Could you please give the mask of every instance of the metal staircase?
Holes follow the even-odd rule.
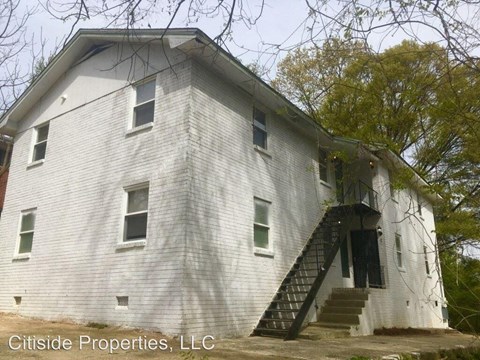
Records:
[[[328,209],[323,218],[314,231],[277,291],[276,295],[264,313],[252,335],[281,337],[287,340],[295,339],[298,335],[309,310],[310,309],[342,242],[346,237],[351,216],[355,213],[351,207],[338,206]]]

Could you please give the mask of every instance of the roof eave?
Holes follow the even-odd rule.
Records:
[[[165,37],[184,37],[189,40],[199,35],[200,30],[192,28],[193,29],[161,29],[133,30],[125,33],[125,30],[113,29],[80,29],[55,57],[51,60],[47,66],[24,91],[21,95],[0,118],[0,133],[7,134],[13,136],[17,131],[17,124],[27,110],[31,107],[31,103],[37,102],[47,90],[64,73],[68,70],[71,65],[74,58],[83,50],[85,46],[93,41],[99,40],[107,42],[110,41],[125,41],[134,39],[139,42],[150,41],[161,41]]]

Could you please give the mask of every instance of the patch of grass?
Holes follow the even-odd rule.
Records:
[[[94,328],[99,329],[103,329],[108,327],[108,325],[107,324],[92,322],[90,322],[86,324],[86,327]]]
[[[199,358],[198,359],[191,349],[187,352],[184,351],[180,352],[180,356],[182,360],[207,360],[209,359],[207,355],[205,355]]]
[[[371,358],[363,356],[354,356],[349,359],[350,360],[371,360]]]
[[[476,360],[480,359],[480,348],[460,348],[456,349],[442,350],[440,352],[441,359],[456,360]]]

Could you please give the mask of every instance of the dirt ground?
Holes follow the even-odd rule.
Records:
[[[298,340],[286,342],[279,339],[254,337],[231,339],[205,339],[205,347],[212,350],[192,349],[192,338],[174,339],[165,336],[160,333],[111,327],[101,329],[63,322],[51,322],[26,318],[10,314],[0,313],[0,359],[104,359],[108,358],[137,359],[186,359],[190,360],[221,359],[244,359],[248,360],[259,359],[279,360],[306,359],[349,359],[354,356],[363,356],[375,358],[393,354],[436,350],[443,348],[467,347],[471,346],[480,347],[480,339],[469,335],[453,334],[436,334],[401,336],[373,336],[338,339],[314,340]],[[194,348],[202,348],[201,338],[194,341]],[[58,349],[43,350],[48,345]],[[154,350],[145,349],[149,344]],[[125,350],[121,349],[122,344]],[[51,342],[47,343],[48,338]]]

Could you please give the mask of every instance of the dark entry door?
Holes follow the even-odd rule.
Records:
[[[360,288],[366,288],[368,283],[369,287],[383,287],[378,248],[377,234],[375,230],[364,230],[362,231],[351,231],[351,237],[352,257],[354,272],[354,277],[355,287]]]

